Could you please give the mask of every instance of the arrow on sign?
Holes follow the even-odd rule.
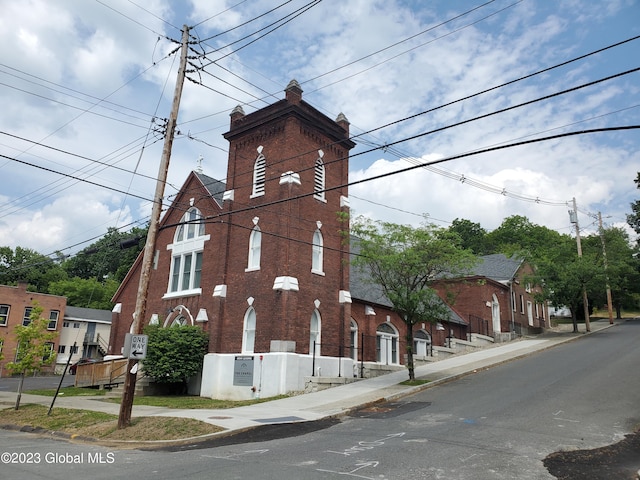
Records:
[[[135,351],[131,352],[131,355],[135,356],[139,356],[143,354],[143,352],[139,351]]]

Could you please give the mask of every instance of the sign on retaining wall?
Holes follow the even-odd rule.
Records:
[[[233,381],[233,386],[253,386],[254,358],[253,356],[236,356],[234,364]]]

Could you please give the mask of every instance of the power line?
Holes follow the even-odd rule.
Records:
[[[633,130],[640,129],[640,125],[630,125],[628,126],[608,127],[570,132],[549,136],[501,145],[459,154],[410,166],[405,168],[346,183],[331,187],[326,188],[321,192],[327,192],[337,190],[403,173],[428,166],[477,155],[506,149],[521,146],[553,140],[581,135],[616,131]],[[214,216],[205,218],[205,222],[222,217],[247,211],[255,211],[265,207],[268,207],[308,197],[319,193],[315,190],[310,192],[297,195],[287,198],[266,202],[260,205],[252,206],[220,213]],[[182,222],[174,224],[163,225],[163,229],[187,223],[195,223],[194,222]]]

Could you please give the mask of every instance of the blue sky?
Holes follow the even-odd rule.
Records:
[[[151,119],[168,117],[178,62],[174,49],[184,23],[201,42],[193,48],[206,54],[204,71],[185,84],[166,192],[168,204],[202,154],[204,173],[224,181],[228,147],[222,135],[228,128],[230,111],[240,103],[247,113],[282,98],[287,84],[294,77],[302,86],[304,99],[333,119],[341,112],[348,117],[357,146],[352,152],[349,177],[354,181],[479,149],[580,130],[640,124],[640,72],[636,72],[498,114],[489,114],[640,67],[640,39],[462,101],[457,101],[640,34],[640,2],[633,0],[594,2],[590,0],[406,1],[395,0],[251,1],[1,0],[0,35],[4,47],[0,55],[0,170],[4,188],[0,192],[0,245],[29,247],[43,254],[77,251],[110,228],[144,224],[148,218],[162,146]],[[633,182],[640,167],[640,129],[568,137],[471,156],[353,186],[350,191],[353,213],[396,222],[419,224],[424,218],[445,227],[456,218],[466,218],[492,231],[508,216],[519,215],[563,233],[571,233],[567,202],[576,197],[584,234],[595,231],[594,213],[602,212],[606,225],[624,226],[630,203],[640,195]],[[292,19],[261,39],[256,32],[285,17]]]

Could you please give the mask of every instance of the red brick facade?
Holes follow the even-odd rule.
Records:
[[[310,353],[311,315],[320,314],[322,355],[338,355],[338,346],[348,344],[349,334],[350,303],[339,301],[341,291],[348,291],[348,251],[340,231],[349,227],[339,219],[339,212],[348,212],[343,200],[347,197],[348,155],[354,144],[349,140],[348,123],[344,117],[332,121],[302,100],[300,87],[293,81],[287,89],[285,99],[247,116],[238,108],[231,115],[231,128],[224,136],[229,142],[229,159],[224,201],[219,203],[201,181],[203,176],[192,172],[162,220],[156,243],[157,257],[150,279],[145,325],[156,315],[160,324],[175,317],[176,307],[183,307],[188,323],[198,324],[198,312],[207,319],[199,324],[210,334],[209,351],[213,353],[233,353],[242,351],[245,317],[251,308],[255,315],[255,341],[252,352],[270,352],[273,341],[295,342],[295,353]],[[172,273],[172,258],[177,248],[170,249],[185,210],[196,207],[204,218],[205,235],[199,291],[167,295]],[[114,297],[121,309],[113,318],[110,353],[119,353],[132,321],[141,263],[139,258]],[[256,227],[260,229],[261,241],[259,269],[248,264],[251,234]],[[313,240],[316,230],[323,236],[322,271],[312,271]],[[264,159],[264,194],[254,193],[256,161],[261,155]],[[317,193],[318,170],[316,164],[319,158],[324,166],[324,193]]]
[[[61,331],[66,305],[66,297],[30,292],[26,290],[27,284],[21,283],[17,287],[0,285],[0,346],[4,359],[0,361],[0,376],[10,376],[4,366],[15,359],[17,343],[14,333],[15,326],[22,324],[25,316],[25,309],[34,307],[34,301],[43,308],[42,317],[47,318],[57,317],[55,328],[51,328],[52,331]],[[44,367],[43,372],[47,373],[54,372],[55,362],[48,366]],[[53,341],[52,353],[55,357],[57,351],[58,337]],[[8,310],[8,315],[4,315]]]

